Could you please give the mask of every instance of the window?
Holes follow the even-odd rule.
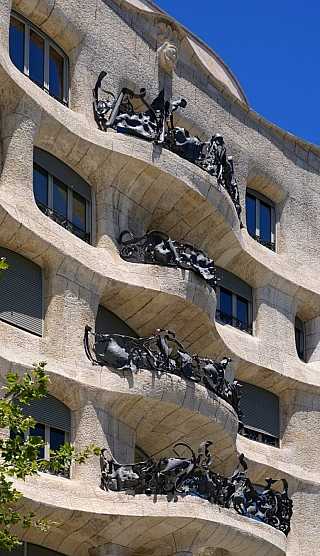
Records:
[[[247,188],[246,199],[246,219],[247,229],[252,238],[261,244],[273,251],[275,251],[275,206],[273,202],[261,194],[251,189]]]
[[[99,305],[97,314],[95,327],[95,331],[104,334],[117,334],[129,336],[133,337],[138,338],[138,336],[131,327],[116,315],[101,305]]]
[[[280,429],[280,407],[279,398],[274,394],[266,390],[248,383],[241,382],[242,386],[241,400],[240,404],[243,415],[242,423],[239,430],[240,434],[252,440],[270,445],[270,446],[279,447]]]
[[[299,317],[295,316],[295,340],[297,353],[299,357],[302,361],[305,361],[305,333],[304,324]]]
[[[41,267],[23,256],[8,249],[0,247],[0,256],[6,258],[6,261],[9,266],[4,275],[4,279],[1,283],[0,296],[0,319],[12,325],[34,334],[38,336],[42,336],[43,321],[43,276]]]
[[[62,553],[46,548],[42,546],[33,544],[28,542],[23,542],[20,546],[13,549],[10,553],[5,549],[0,548],[0,556],[8,556],[9,553],[12,556],[62,556]]]
[[[252,300],[253,302],[252,288],[242,280],[229,272],[216,266],[218,282],[217,293],[217,304],[216,319],[221,323],[230,325],[246,332],[252,334]]]
[[[68,104],[68,59],[65,53],[55,43],[33,24],[19,14],[13,11],[10,20],[9,47],[10,58],[15,66],[45,91],[60,102],[66,105]]]
[[[16,402],[22,409],[24,417],[32,416],[37,422],[35,427],[27,432],[28,435],[40,437],[46,443],[46,447],[39,449],[39,459],[50,459],[50,450],[58,450],[60,446],[70,441],[71,429],[71,413],[68,407],[56,398],[49,394],[40,399],[32,400],[29,406],[20,402]],[[69,478],[69,468],[58,473]],[[10,436],[14,438],[15,434],[11,431]]]
[[[35,200],[39,208],[44,214],[69,231],[86,242],[91,243],[91,186],[77,174],[72,169],[49,153],[36,147],[34,149],[34,160],[33,183]]]

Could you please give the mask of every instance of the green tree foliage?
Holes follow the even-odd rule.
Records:
[[[2,275],[2,271],[7,269],[8,268],[8,264],[6,263],[6,259],[3,257],[1,257],[0,260],[0,280],[2,280],[4,279]]]
[[[14,431],[14,438],[7,438],[0,441],[1,458],[0,463],[0,548],[4,548],[10,551],[20,543],[17,537],[11,533],[11,527],[20,522],[24,528],[28,529],[32,526],[45,530],[56,523],[45,520],[37,520],[34,511],[22,516],[13,507],[22,498],[23,494],[13,487],[13,483],[10,477],[15,477],[23,479],[27,476],[36,475],[41,471],[51,470],[57,472],[70,466],[73,462],[84,463],[90,454],[99,455],[100,448],[90,445],[80,452],[76,451],[74,447],[69,444],[64,444],[57,452],[50,450],[50,460],[39,460],[39,450],[46,444],[40,437],[27,435],[28,430],[35,427],[36,421],[30,417],[25,418],[19,405],[15,402],[19,401],[29,405],[31,401],[46,395],[49,378],[45,371],[46,362],[41,362],[33,365],[32,370],[22,376],[12,373],[6,375],[8,385],[3,388],[5,395],[0,401],[0,428]]]

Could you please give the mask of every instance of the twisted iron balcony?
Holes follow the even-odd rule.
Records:
[[[245,332],[249,334],[252,334],[252,325],[249,325],[249,324],[242,321],[231,315],[219,310],[216,310],[216,319],[220,321],[220,322],[224,324],[228,324]]]
[[[256,241],[262,245],[275,252],[275,243],[266,240],[261,237],[261,236],[253,234],[249,232],[249,235]]]
[[[87,243],[90,244],[90,233],[85,232],[74,224],[64,216],[59,213],[36,199],[37,206],[42,212],[52,220],[67,230]]]

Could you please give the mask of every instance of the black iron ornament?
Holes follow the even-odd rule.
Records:
[[[239,463],[233,474],[229,478],[209,470],[212,460],[208,447],[214,444],[210,441],[200,443],[197,455],[188,444],[181,442],[175,444],[173,450],[177,457],[164,458],[157,460],[151,457],[142,462],[129,464],[120,464],[113,458],[108,461],[105,457],[105,450],[101,450],[101,487],[108,491],[130,491],[135,494],[160,495],[170,494],[175,495],[195,495],[221,507],[232,508],[241,515],[266,523],[288,535],[290,528],[290,519],[292,515],[292,502],[288,497],[288,482],[284,479],[265,479],[266,485],[261,493],[256,490],[247,476],[247,465],[242,454],[238,455]],[[190,457],[182,457],[176,449],[177,447],[190,450]],[[279,481],[283,482],[283,492],[272,490],[272,485]]]
[[[215,289],[217,284],[216,270],[212,259],[206,257],[202,251],[195,248],[194,246],[173,240],[165,233],[157,230],[153,230],[140,237],[134,237],[128,230],[124,230],[120,235],[119,241],[123,246],[120,252],[122,258],[127,261],[134,260],[145,263],[155,264],[169,266],[175,266],[184,269],[190,270],[205,279],[207,283]]]
[[[236,381],[230,383],[225,378],[225,371],[231,359],[226,357],[219,362],[207,357],[191,356],[181,342],[175,338],[175,334],[171,331],[159,329],[154,335],[146,338],[137,338],[116,334],[102,334],[98,332],[92,333],[91,326],[86,326],[84,340],[85,349],[87,356],[91,362],[103,366],[112,366],[119,370],[128,369],[135,373],[142,369],[177,375],[202,384],[209,390],[232,405],[240,418],[243,416],[239,406],[241,394],[241,385]],[[89,334],[94,341],[90,343]]]
[[[102,89],[101,82],[107,74],[104,70],[99,76],[93,91],[93,107],[95,119],[100,130],[105,131],[109,128],[113,128],[118,132],[136,136],[159,144],[200,167],[211,175],[216,177],[219,184],[225,188],[232,200],[237,212],[240,221],[241,208],[237,183],[234,173],[232,156],[227,156],[226,147],[222,136],[218,133],[214,134],[209,141],[203,142],[197,136],[193,136],[184,128],[175,126],[173,114],[179,108],[185,108],[187,104],[186,100],[182,99],[170,102],[164,99],[164,89],[160,92],[157,98],[150,104],[145,100],[146,90],[142,88],[139,93],[134,93],[131,89],[123,88],[117,98],[112,92]],[[133,104],[134,99],[139,102],[139,110],[135,111]],[[100,99],[100,91],[106,95]]]

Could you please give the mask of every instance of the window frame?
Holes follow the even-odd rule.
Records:
[[[46,172],[47,192],[47,204],[45,204],[39,199],[37,199],[35,192],[35,181],[33,177],[33,186],[34,198],[39,210],[48,217],[72,233],[77,237],[88,244],[92,245],[92,188],[86,181],[67,165],[46,151],[35,147],[33,161],[33,172],[36,165]],[[53,203],[54,178],[60,181],[67,187],[67,216],[65,217],[54,208]],[[85,202],[85,230],[83,230],[73,222],[73,193],[78,194]],[[68,222],[82,233],[79,235],[68,228]],[[60,224],[58,216],[62,219]]]
[[[277,252],[277,214],[276,207],[275,203],[265,196],[257,191],[247,187],[246,192],[246,200],[248,195],[255,199],[255,217],[256,225],[255,234],[251,234],[247,228],[248,234],[256,241],[265,247],[272,251]],[[260,237],[260,203],[262,202],[270,208],[270,218],[271,222],[270,231],[270,242]],[[248,215],[247,208],[247,202],[246,205],[246,220]]]
[[[58,44],[45,33],[37,26],[22,15],[14,10],[11,10],[11,16],[21,22],[24,26],[24,61],[23,63],[24,67],[22,73],[26,76],[50,96],[62,104],[68,107],[70,98],[69,71],[69,59],[66,53],[60,48]],[[30,69],[30,31],[31,29],[43,38],[44,42],[44,64],[43,71],[44,75],[42,84],[35,80],[29,75]],[[63,87],[62,85],[63,95],[62,99],[58,97],[52,92],[50,90],[49,78],[50,50],[50,46],[60,54],[63,60]],[[9,48],[9,55],[11,60],[10,52]]]
[[[217,312],[216,316],[217,320],[225,324],[229,324],[234,327],[247,333],[252,335],[253,331],[253,306],[251,301],[227,288],[221,285],[217,285]],[[232,314],[230,315],[220,310],[221,303],[220,298],[221,288],[222,288],[232,295]],[[247,302],[247,315],[248,321],[249,322],[245,323],[238,318],[237,313],[237,302],[238,298]],[[231,322],[224,322],[228,320],[221,315],[226,315],[226,317],[230,317]]]

